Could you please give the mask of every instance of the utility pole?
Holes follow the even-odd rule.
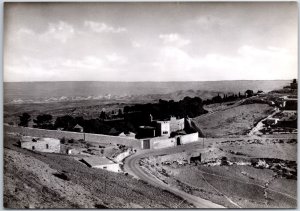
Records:
[[[107,181],[107,176],[105,176],[105,186],[104,191],[106,194],[106,181],[107,183],[106,179]]]
[[[84,127],[82,127],[83,129],[82,128],[83,135],[83,139],[85,142],[85,132]]]

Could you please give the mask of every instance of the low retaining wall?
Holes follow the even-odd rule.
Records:
[[[39,129],[35,128],[23,127],[17,127],[4,125],[4,131],[7,132],[13,132],[18,133],[24,136],[45,137],[60,139],[62,138],[79,140],[77,139],[84,139],[84,135],[83,133],[75,132],[64,131],[50,130]],[[140,149],[140,141],[135,139],[123,137],[113,136],[98,134],[85,133],[85,141],[90,142],[108,144],[121,144],[127,146],[136,148]]]
[[[198,141],[199,140],[198,133],[199,132],[194,132],[196,133],[186,134],[188,135],[183,135],[179,137],[180,141],[180,144],[185,144]]]
[[[151,139],[151,149],[158,149],[170,147],[174,147],[178,144],[176,144],[176,139],[174,138],[171,138],[167,139]]]
[[[113,160],[118,163],[119,162],[120,162],[126,158],[126,157],[130,156],[133,152],[132,153],[131,149],[126,150],[125,152],[121,153],[114,158]]]

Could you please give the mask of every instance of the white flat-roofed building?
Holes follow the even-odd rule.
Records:
[[[89,156],[91,157],[82,158],[84,159],[80,160],[88,166],[92,168],[98,168],[109,171],[116,172],[116,173],[121,172],[120,165],[109,159],[105,157],[93,156]]]

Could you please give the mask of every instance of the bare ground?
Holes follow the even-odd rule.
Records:
[[[244,135],[248,133],[252,129],[256,123],[273,112],[273,107],[266,104],[249,104],[247,105],[242,105],[231,107],[228,109],[222,110],[212,113],[205,114],[200,116],[193,119],[196,124],[202,131],[207,137],[224,137],[240,135]]]
[[[197,149],[189,151],[168,155],[157,156],[142,160],[140,164],[150,172],[157,178],[173,186],[192,194],[230,208],[295,208],[297,205],[297,147],[296,134],[293,138],[288,138],[284,139],[276,138],[260,138],[228,139],[224,138],[220,141],[216,139],[209,144],[203,154],[201,163],[193,162],[189,164],[189,157],[197,155]],[[225,156],[228,163],[222,164],[222,160]]]
[[[79,162],[67,155],[60,154],[42,153],[25,150],[13,145],[17,141],[12,137],[5,137],[4,162],[4,207],[7,208],[171,208],[178,205],[178,201],[182,201],[182,199],[170,193],[158,188],[153,187],[143,182],[124,175],[105,171],[100,169],[92,169]],[[192,208],[193,206],[183,200],[179,207],[182,208]]]

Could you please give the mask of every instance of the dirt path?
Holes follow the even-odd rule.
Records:
[[[276,114],[279,112],[276,108],[275,108],[274,112],[268,116],[257,123],[255,127],[254,126],[248,134],[250,136],[251,136],[255,135],[258,131],[262,129],[264,124],[263,125],[263,121],[264,121],[269,118],[271,118]]]
[[[164,183],[143,170],[139,164],[139,160],[143,158],[149,157],[155,155],[160,155],[164,154],[167,150],[152,151],[154,150],[148,150],[146,151],[142,151],[134,155],[129,157],[125,160],[125,164],[124,168],[126,172],[127,172],[135,177],[145,181],[150,184],[161,188],[171,192],[181,197],[191,203],[198,208],[224,208],[223,206],[219,205],[207,200],[200,198],[179,190]],[[182,146],[180,151],[185,151],[186,147],[189,147],[187,146]]]

